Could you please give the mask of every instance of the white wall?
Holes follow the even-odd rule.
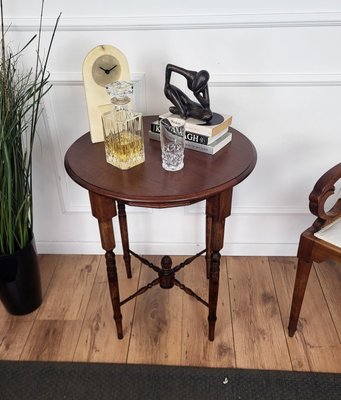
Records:
[[[194,70],[207,69],[210,73],[210,96],[213,109],[233,115],[234,125],[254,142],[258,152],[258,162],[253,174],[234,190],[233,214],[227,223],[223,254],[252,255],[295,255],[300,232],[314,220],[308,210],[308,196],[316,179],[327,169],[341,160],[341,1],[299,1],[273,2],[269,0],[257,1],[146,1],[115,2],[107,0],[92,2],[59,0],[58,4],[50,0],[46,3],[44,28],[47,42],[57,12],[63,11],[49,66],[54,87],[47,97],[44,123],[36,146],[34,176],[35,233],[39,252],[47,253],[101,253],[97,223],[91,215],[87,193],[71,181],[64,171],[63,160],[65,152],[72,142],[89,129],[81,73],[82,62],[88,51],[99,44],[111,44],[121,49],[128,59],[133,79],[138,83],[137,105],[144,114],[158,114],[166,111],[169,105],[163,94],[165,64],[169,62]],[[202,248],[204,240],[204,204],[198,204],[190,207],[165,210],[128,209],[131,247],[138,252],[160,254],[190,254]],[[12,24],[9,38],[23,43],[36,31],[39,1],[6,0],[5,12]],[[117,252],[121,252],[120,238],[117,234]]]

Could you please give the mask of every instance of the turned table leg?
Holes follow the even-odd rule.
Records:
[[[205,254],[206,262],[206,277],[209,278],[209,274],[211,265],[212,251],[211,243],[212,231],[212,217],[213,216],[206,213],[206,256]]]
[[[114,313],[114,318],[117,330],[117,335],[119,339],[123,339],[122,316],[120,306],[120,298],[116,264],[114,251],[115,245],[115,240],[113,228],[112,218],[117,215],[115,203],[113,199],[97,194],[93,192],[89,192],[93,217],[97,218],[99,226],[102,248],[106,251],[105,256],[107,268],[107,272],[110,294],[112,304]]]
[[[220,262],[220,251],[223,247],[224,243],[224,237],[225,219],[229,216],[231,212],[232,192],[232,188],[212,197],[211,197],[206,200],[206,220],[212,221],[206,225],[206,243],[210,244],[206,260],[210,262],[208,275],[209,279],[209,313],[208,317],[209,329],[209,340],[213,341],[214,339],[216,316],[219,286]]]
[[[125,263],[127,276],[128,278],[132,278],[131,266],[131,258],[129,250],[129,244],[128,231],[126,213],[125,208],[125,204],[120,202],[116,202],[118,203],[118,211],[119,223],[121,235],[123,251],[123,256]]]

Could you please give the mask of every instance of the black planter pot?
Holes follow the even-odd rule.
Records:
[[[30,313],[39,307],[42,302],[40,275],[37,255],[36,251],[34,237],[29,244],[24,248],[12,254],[0,256],[0,299],[9,313],[15,315],[22,315]]]

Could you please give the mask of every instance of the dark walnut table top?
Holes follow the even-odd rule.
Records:
[[[148,138],[148,130],[150,125],[157,117],[144,117],[145,147],[145,162],[128,170],[121,170],[107,163],[105,158],[104,143],[92,144],[89,133],[82,136],[70,146],[65,156],[65,167],[70,177],[77,183],[88,190],[126,203],[131,205],[157,208],[172,207],[191,204],[209,197],[235,186],[242,181],[251,173],[255,166],[257,158],[255,147],[243,134],[232,128],[232,141],[226,146],[213,156],[192,150],[185,149],[184,169],[176,172],[169,172],[162,169],[160,142]]]

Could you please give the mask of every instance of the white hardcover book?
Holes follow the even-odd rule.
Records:
[[[186,140],[185,143],[185,148],[197,151],[208,154],[213,155],[215,154],[229,143],[232,139],[232,132],[226,132],[226,133],[215,141],[207,145],[191,142]],[[160,141],[160,134],[150,131],[149,132],[149,138],[151,139]]]
[[[186,131],[186,140],[193,142],[195,142],[201,144],[209,144],[216,140],[222,136],[227,132],[229,128],[227,128],[222,131],[216,135],[214,136],[207,136],[196,133],[190,132],[191,131]],[[157,133],[160,133],[160,125],[159,120],[151,123],[150,131]]]

